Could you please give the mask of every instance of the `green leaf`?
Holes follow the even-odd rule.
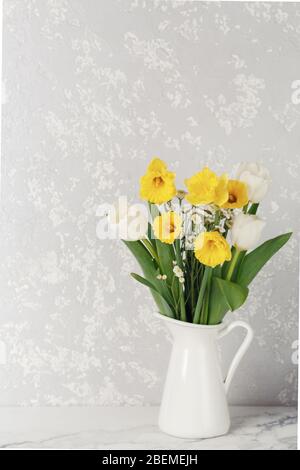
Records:
[[[223,295],[227,305],[231,311],[234,311],[241,307],[247,299],[249,292],[248,288],[242,286],[236,283],[218,278],[215,278],[215,281],[220,291]]]
[[[213,276],[218,277],[222,277],[222,265],[218,265],[217,267],[213,268]]]
[[[150,277],[155,276],[156,272],[155,263],[151,255],[141,241],[123,241],[124,243],[138,261],[142,269],[146,276],[146,277]]]
[[[161,293],[157,290],[156,286],[146,279],[139,275],[135,273],[131,273],[131,276],[137,281],[149,288],[154,290],[155,291],[160,294]]]
[[[134,256],[138,262],[141,268],[146,279],[148,279],[156,288],[156,289],[160,294],[159,296],[155,290],[151,290],[153,297],[159,309],[160,313],[167,315],[169,314],[169,309],[167,309],[165,304],[162,302],[161,297],[167,298],[170,300],[168,303],[171,308],[173,307],[172,298],[166,283],[157,280],[157,271],[155,262],[149,252],[142,243],[141,241],[136,241],[132,242],[123,240],[124,243]]]
[[[211,269],[212,268],[206,267],[204,273],[203,279],[202,280],[198,298],[196,307],[193,320],[193,323],[198,324],[200,323],[201,311],[204,299],[204,295],[206,290],[207,282],[209,277],[209,273]]]
[[[151,224],[149,222],[148,225],[148,239],[150,244],[151,242],[151,244],[156,251],[156,245],[154,236],[153,232],[153,228]]]
[[[150,290],[154,291],[160,296],[162,301],[163,301],[165,308],[166,315],[172,318],[174,318],[174,314],[173,311],[169,305],[167,301],[163,296],[157,289],[156,286],[146,279],[139,275],[135,273],[131,273],[131,276],[137,281],[147,287],[151,289]]]
[[[159,209],[157,205],[149,203],[149,209],[151,217],[152,220],[154,221],[156,217],[160,216],[161,214]]]
[[[160,266],[160,262],[157,254],[156,247],[157,246],[152,243],[147,239],[143,239],[142,242],[143,244],[149,252],[152,258],[155,259],[156,262],[158,267]]]
[[[281,235],[264,243],[246,256],[241,264],[237,278],[238,283],[244,286],[249,286],[252,281],[267,262],[288,242],[292,235],[292,233],[286,233],[288,234]]]
[[[150,218],[151,221],[154,221],[156,217],[160,215],[160,212],[158,206],[149,202],[148,204],[149,208]],[[154,249],[156,250],[156,240],[154,236],[153,226],[152,223],[149,223],[148,226],[148,238]]]
[[[163,274],[167,275],[167,282],[171,287],[170,291],[173,298],[178,311],[178,314],[183,321],[186,319],[186,314],[183,288],[179,281],[175,276],[173,271],[174,267],[173,261],[177,260],[176,259],[174,248],[174,246],[169,244],[164,243],[157,239],[156,242],[157,251],[160,262],[160,264]]]
[[[202,312],[201,324],[207,325],[209,321],[209,307],[210,295],[212,279],[212,268],[209,268],[208,278],[206,291],[203,305]]]
[[[214,277],[212,279],[210,299],[209,306],[209,316],[208,325],[215,325],[221,323],[225,315],[229,310],[234,311],[241,307],[247,299],[249,292],[248,288],[233,282],[224,280],[220,278]]]
[[[173,245],[168,244],[164,243],[157,239],[156,242],[156,246],[158,255],[163,273],[163,274],[167,275],[169,284],[172,284],[172,282],[174,274],[173,270],[174,268],[173,262],[175,259],[175,255]]]
[[[184,289],[178,278],[177,283],[174,283],[178,285],[178,289],[176,290],[179,290],[178,295],[176,291],[176,297],[177,299],[179,295],[180,301],[180,319],[183,321],[187,321],[187,315],[185,301],[185,294]],[[179,267],[184,271],[184,265],[181,252],[181,243],[180,239],[176,239],[173,246],[174,246],[175,259]],[[172,261],[172,268],[174,268],[173,263]],[[174,271],[172,274],[174,275]]]
[[[173,245],[166,244],[157,239],[152,240],[153,247],[154,245],[160,261],[160,265],[162,269],[162,274],[167,275],[169,284],[170,283],[171,285],[174,274],[173,271],[173,260],[175,259],[175,255]],[[149,203],[149,209],[151,216],[152,220],[161,215],[161,214],[157,205]]]
[[[234,267],[231,279],[232,281],[236,281],[237,274],[246,254],[246,251],[240,251],[238,255],[238,258],[236,260],[237,249],[233,246],[231,250],[232,256],[231,260],[224,263],[222,269],[222,273],[220,276],[216,274],[216,277],[221,277],[224,279],[226,279],[233,263],[234,263]]]

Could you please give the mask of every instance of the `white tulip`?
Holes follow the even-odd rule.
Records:
[[[111,238],[119,238],[128,241],[135,241],[143,239],[147,237],[148,223],[147,211],[144,206],[138,204],[130,206],[118,203],[120,204],[113,205],[108,213],[108,219]]]
[[[259,240],[261,236],[262,231],[265,226],[265,222],[256,216],[247,214],[241,213],[234,217],[233,225],[231,230],[232,242],[240,251],[247,251],[255,247]]]
[[[253,203],[259,203],[264,198],[267,193],[271,180],[269,171],[264,167],[258,163],[241,163],[238,169],[237,175],[240,180],[246,184],[248,188],[248,192],[249,200]]]

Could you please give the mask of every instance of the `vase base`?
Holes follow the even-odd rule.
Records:
[[[192,439],[200,439],[198,440],[210,439],[220,437],[228,434],[230,430],[230,425],[225,429],[219,431],[211,432],[190,432],[184,433],[181,431],[176,431],[170,430],[159,424],[159,427],[160,431],[167,435],[181,439],[185,440]]]

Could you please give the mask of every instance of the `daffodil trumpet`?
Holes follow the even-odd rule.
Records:
[[[250,284],[263,267],[288,241],[292,234],[288,233],[269,240],[258,246],[265,223],[257,214],[261,201],[266,194],[270,181],[269,172],[258,164],[241,164],[235,178],[230,178],[226,172],[219,175],[206,166],[190,178],[185,179],[187,190],[177,190],[175,182],[175,175],[161,159],[156,158],[151,161],[145,174],[140,180],[140,197],[149,203],[150,218],[147,235],[138,235],[134,240],[134,234],[124,242],[139,263],[143,276],[133,273],[134,279],[149,288],[159,311],[163,315],[185,322],[207,325],[215,325],[221,323],[228,312],[239,309],[245,302],[248,296]]]

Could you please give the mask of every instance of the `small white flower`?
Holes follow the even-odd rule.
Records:
[[[163,281],[166,281],[167,279],[167,275],[163,275],[162,278]]]
[[[180,283],[183,284],[184,284],[185,280],[184,277],[180,277],[179,280]]]
[[[202,223],[202,219],[201,215],[200,215],[196,213],[194,213],[191,218],[192,222],[195,224],[200,224]]]
[[[162,275],[158,275],[157,278],[157,280],[162,280]]]
[[[174,273],[176,277],[180,278],[183,277],[183,272],[179,266],[175,266],[173,270]]]
[[[226,225],[227,221],[226,219],[222,219],[220,222],[215,228],[221,232],[222,233],[226,232],[225,223]]]
[[[198,207],[200,206],[194,208],[194,213],[199,214],[197,215],[204,216],[205,214],[205,209],[202,207]]]
[[[215,206],[211,205],[207,206],[206,206],[204,210],[205,213],[209,213],[213,215],[215,215],[215,214],[217,210]]]
[[[226,219],[230,220],[232,218],[232,214],[231,210],[225,209],[221,209],[221,213],[223,217],[224,216]]]
[[[186,240],[185,247],[188,250],[193,250],[194,246],[194,237],[192,236],[188,236]]]
[[[215,212],[206,211],[206,213],[204,217],[204,223],[208,222],[211,223],[209,222],[214,222],[215,218]]]

